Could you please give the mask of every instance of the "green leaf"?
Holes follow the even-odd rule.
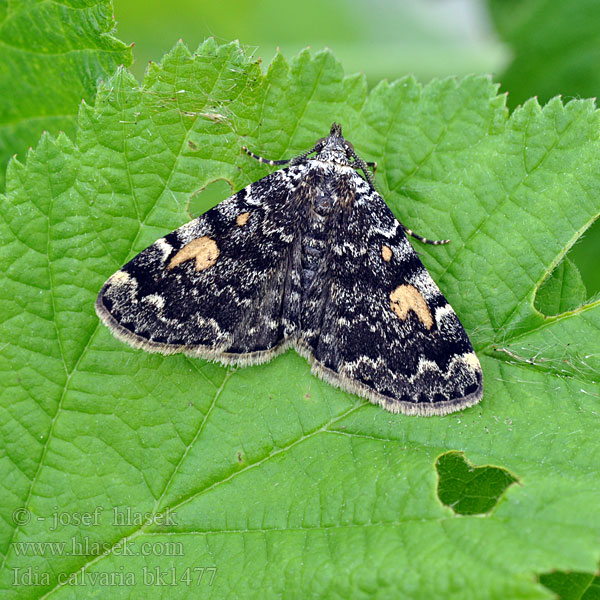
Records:
[[[278,55],[265,73],[234,44],[219,46],[209,39],[193,56],[181,44],[148,72],[142,88],[122,68],[100,88],[94,107],[81,106],[76,141],[45,135],[25,163],[10,162],[7,192],[0,205],[0,284],[2,412],[0,584],[8,597],[103,595],[110,576],[135,579],[110,587],[111,597],[163,597],[154,575],[162,570],[171,597],[411,597],[551,598],[536,576],[553,570],[594,572],[600,555],[600,479],[596,452],[599,402],[600,306],[597,302],[548,318],[533,303],[540,286],[600,210],[599,115],[591,101],[551,102],[543,109],[533,100],[509,117],[502,97],[487,77],[435,81],[423,87],[410,78],[380,84],[368,94],[363,75],[346,77],[330,52],[302,53],[289,64]],[[378,162],[377,184],[397,216],[420,234],[453,240],[448,246],[417,246],[423,260],[470,332],[484,367],[485,395],[481,404],[457,415],[425,419],[392,414],[312,377],[307,362],[291,351],[265,365],[235,370],[181,356],[151,355],[118,342],[97,320],[92,306],[103,281],[133,255],[191,216],[215,203],[214,184],[237,189],[270,171],[240,152],[242,144],[269,158],[293,157],[326,133],[336,119],[361,156]],[[437,499],[436,458],[448,451],[462,452],[475,464],[491,464],[509,471],[520,480],[486,516],[459,516]],[[69,553],[57,547],[22,545],[28,542],[51,542],[81,551]],[[147,523],[151,515],[162,515],[162,524]]]
[[[566,257],[541,285],[535,298],[535,308],[547,316],[554,316],[577,308],[586,302],[587,292],[577,266]]]
[[[597,24],[600,20],[600,4],[594,0],[572,0],[568,2],[555,2],[551,0],[488,0],[488,4],[498,32],[511,48],[514,58],[505,71],[499,76],[503,89],[508,92],[508,104],[512,109],[534,95],[544,103],[554,96],[560,95],[567,100],[584,97],[597,97],[600,93],[600,72],[598,68],[600,57],[600,35]],[[573,248],[569,256],[579,269],[589,292],[594,295],[600,291],[600,271],[597,267],[597,256],[600,251],[600,220],[592,225],[581,242]]]
[[[555,95],[562,94],[567,98],[597,95],[600,89],[600,74],[597,67],[600,56],[600,35],[597,25],[600,18],[600,5],[594,0],[576,0],[566,3],[549,0],[488,0],[491,14],[500,35],[513,49],[514,59],[500,78],[504,89],[509,90],[509,106],[514,107],[525,102],[530,95],[536,94],[540,101],[546,102]]]
[[[574,573],[555,572],[546,574],[540,576],[540,582],[558,595],[561,600],[598,600],[600,597],[600,578],[588,573]]]
[[[112,35],[114,24],[111,2],[107,0],[83,1],[66,0],[59,3],[37,2],[5,2],[0,5],[0,39],[2,43],[2,67],[0,74],[0,189],[4,189],[4,171],[9,158],[16,153],[23,155],[28,148],[34,145],[44,129],[56,134],[62,130],[72,136],[76,130],[78,108],[81,100],[93,101],[98,81],[112,73],[119,64],[129,65],[132,61],[131,49]]]
[[[504,492],[514,482],[518,479],[505,469],[492,466],[477,467],[468,462],[460,452],[448,452],[437,458],[436,467],[439,479],[438,484],[438,496],[441,502],[449,507],[458,514],[466,515],[483,514],[492,510],[496,505]]]

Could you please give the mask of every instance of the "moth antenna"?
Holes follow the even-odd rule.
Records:
[[[374,189],[375,185],[371,174],[368,169],[369,163],[365,162],[363,159],[358,156],[352,147],[347,147],[348,153],[353,157],[354,161],[352,165],[353,168],[362,170],[364,174],[366,179]],[[371,164],[376,166],[376,163],[371,163]]]
[[[258,162],[272,166],[290,164],[292,166],[303,162],[308,156],[319,149],[322,144],[320,139],[314,147],[291,159],[273,160],[266,159],[250,151],[246,146],[242,146],[242,150],[250,156],[258,161]]]
[[[251,157],[258,161],[259,163],[266,164],[273,166],[278,165],[284,165],[289,163],[294,159],[272,160],[266,159],[256,154],[249,150],[246,146],[242,146],[242,150]]]
[[[419,235],[415,233],[400,222],[401,227],[406,234],[424,243],[434,245],[441,245],[445,244],[450,243],[450,239],[442,240],[431,240]]]
[[[302,163],[308,156],[314,152],[316,152],[320,149],[323,141],[319,140],[312,149],[308,150],[292,159],[290,162],[292,166],[298,164]]]

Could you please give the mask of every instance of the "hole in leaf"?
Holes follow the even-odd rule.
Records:
[[[594,575],[594,574],[578,572],[566,572],[557,571],[539,575],[539,582],[547,588],[556,593],[561,600],[597,600],[600,596],[600,577]]]
[[[194,193],[190,199],[189,206],[189,214],[194,218],[215,206],[222,201],[232,195],[233,192],[231,183],[224,179],[218,179],[211,182],[200,190]]]
[[[577,308],[585,303],[588,296],[586,288],[578,268],[570,258],[566,257],[542,283],[537,291],[534,303],[535,308],[547,316],[554,316]]]
[[[595,297],[600,291],[600,272],[597,259],[600,246],[600,219],[597,219],[587,230],[583,236],[570,250],[568,256],[578,267],[587,290],[590,297]]]
[[[456,514],[468,515],[489,513],[496,505],[505,491],[511,484],[518,482],[518,478],[504,468],[493,466],[485,466],[477,467],[466,460],[461,452],[451,451],[438,457],[436,464],[438,476],[438,496],[441,502],[451,508]]]

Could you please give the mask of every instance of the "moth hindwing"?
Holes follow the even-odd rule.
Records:
[[[96,302],[96,312],[117,338],[148,351],[167,354],[179,352],[228,364],[250,365],[265,362],[291,346],[311,363],[313,373],[344,390],[358,394],[392,412],[424,415],[445,414],[473,405],[483,397],[482,369],[461,323],[407,241],[406,233],[425,241],[398,222],[375,188],[366,163],[356,155],[351,144],[343,138],[340,126],[334,123],[330,132],[309,151],[290,161],[263,161],[287,166],[251,184],[199,217],[154,243],[111,276],[101,289]]]

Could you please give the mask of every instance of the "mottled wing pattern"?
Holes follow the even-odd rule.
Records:
[[[299,253],[293,249],[299,238],[290,191],[297,166],[274,173],[248,186],[204,214],[154,243],[110,277],[100,292],[96,304],[97,314],[116,336],[134,346],[166,354],[179,352],[229,363],[249,364],[268,360],[276,351],[284,349],[289,338],[297,329],[299,294],[293,292],[299,281],[292,276],[298,269],[292,264]]]
[[[327,299],[322,309],[316,301],[311,310],[312,318],[305,319],[297,349],[313,363],[313,371],[328,381],[344,389],[364,396],[393,412],[428,415],[448,413],[477,403],[483,392],[481,367],[460,321],[422,264],[397,221],[379,194],[356,173],[348,175],[354,193],[346,194],[347,202],[337,202],[338,215],[333,214],[329,253],[325,271],[320,276],[320,285],[325,286]]]

